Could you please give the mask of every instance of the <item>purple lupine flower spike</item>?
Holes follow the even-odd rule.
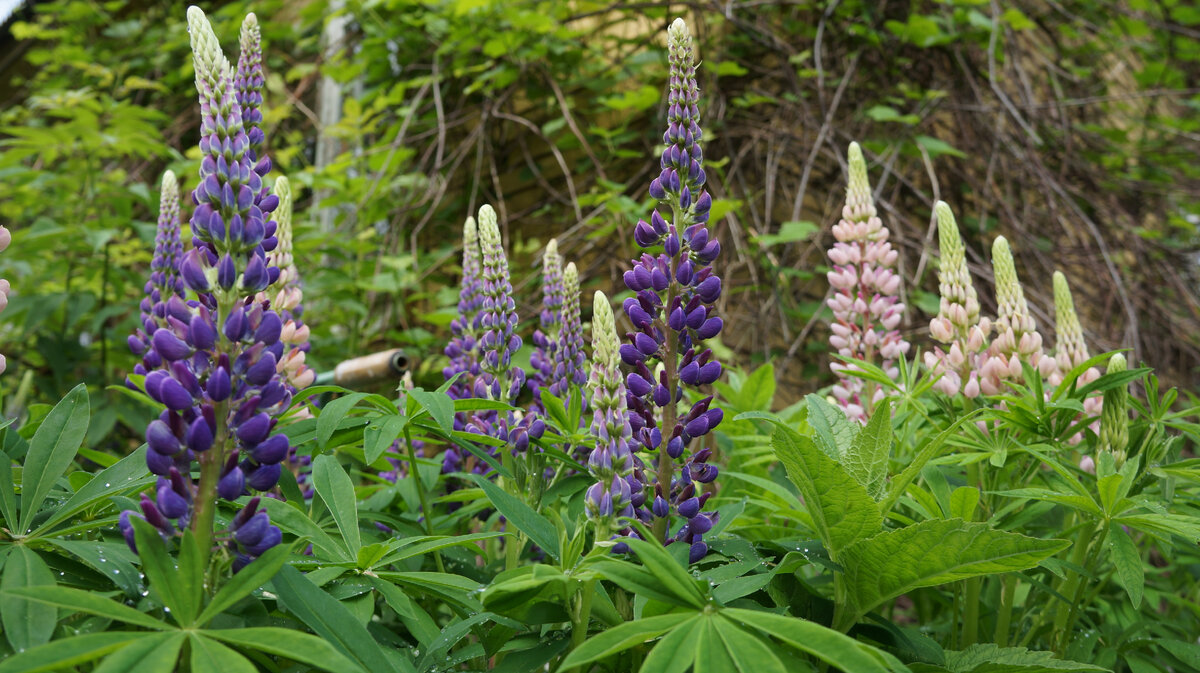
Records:
[[[457,315],[450,325],[452,337],[444,352],[451,362],[442,371],[447,380],[460,375],[448,392],[455,400],[473,396],[474,379],[479,375],[479,340],[481,333],[483,297],[482,292],[483,280],[481,255],[477,225],[474,217],[468,217],[464,223],[463,238],[462,272]],[[456,429],[461,429],[464,421],[460,419],[456,424]]]
[[[151,349],[151,336],[159,327],[167,326],[168,304],[174,297],[177,301],[171,304],[175,309],[174,313],[180,313],[181,301],[184,297],[184,282],[180,274],[179,263],[183,254],[180,230],[179,188],[175,174],[168,170],[163,175],[160,193],[160,210],[157,226],[154,253],[151,264],[151,275],[144,287],[144,296],[140,304],[141,325],[127,341],[133,354],[143,356],[143,361],[135,366],[134,373],[142,376],[162,363]]]
[[[547,244],[542,260],[542,288],[543,296],[542,307],[539,317],[539,328],[533,335],[534,351],[531,356],[531,369],[527,384],[536,401],[540,404],[542,387],[552,387],[557,381],[555,374],[555,366],[561,330],[564,296],[562,259],[558,252],[556,239],[551,239]]]
[[[561,325],[558,342],[558,347],[555,352],[552,382],[549,389],[560,398],[567,396],[571,385],[582,387],[587,383],[588,377],[585,369],[586,355],[584,348],[580,314],[580,286],[578,273],[574,262],[567,264],[563,274],[563,304],[561,314]]]
[[[865,161],[858,143],[851,143],[848,154],[849,176],[846,201],[840,222],[832,227],[836,242],[828,254],[834,268],[827,275],[835,294],[827,302],[835,316],[830,342],[840,355],[878,364],[893,379],[899,374],[894,362],[908,351],[909,344],[901,338],[898,329],[905,307],[899,299],[901,277],[891,269],[899,256],[888,241],[890,233],[879,218],[871,194]],[[851,375],[852,365],[836,362],[829,366],[840,379],[833,389],[834,395],[849,418],[865,423],[873,408],[885,396],[885,390],[877,384]]]
[[[630,427],[624,378],[620,369],[619,341],[612,309],[607,296],[597,290],[594,296],[594,310],[592,322],[593,359],[588,384],[593,415],[590,431],[597,442],[588,457],[589,472],[597,481],[585,494],[585,507],[589,517],[596,521],[599,528],[596,540],[606,538],[609,531],[616,530],[615,516],[632,516],[633,508],[644,506],[646,495],[640,482],[634,478],[635,467],[640,470],[641,462],[631,452],[632,431]]]
[[[690,545],[693,562],[708,552],[703,537],[715,521],[716,514],[698,511],[673,536],[669,527],[672,511],[695,496],[702,505],[709,493],[698,494],[696,484],[712,483],[719,470],[708,462],[713,453],[705,447],[690,453],[693,441],[713,431],[723,419],[723,411],[711,407],[711,395],[682,410],[684,386],[699,389],[714,382],[723,374],[721,365],[703,342],[717,336],[724,324],[713,308],[721,293],[721,282],[711,266],[722,247],[706,226],[712,202],[704,187],[705,182],[694,58],[690,33],[682,19],[675,19],[668,31],[670,78],[667,128],[660,163],[662,171],[651,183],[649,193],[670,215],[669,219],[656,208],[649,221],[640,221],[633,232],[637,243],[645,252],[624,275],[625,284],[636,294],[624,301],[624,310],[634,328],[618,351],[622,360],[634,369],[625,380],[632,432],[639,447],[655,455],[653,472],[646,475],[635,469],[634,480],[645,489],[643,504],[635,514],[652,526],[654,533],[665,545],[678,540]]]
[[[175,295],[166,301],[163,320],[150,335],[147,350],[158,364],[146,374],[145,392],[167,408],[147,427],[147,465],[159,477],[155,501],[143,500],[141,517],[169,536],[189,527],[206,546],[212,543],[217,496],[233,501],[250,488],[264,491],[274,487],[290,448],[286,435],[275,433],[276,417],[290,405],[292,390],[277,369],[284,352],[283,320],[264,297],[259,297],[279,275],[279,268],[267,264],[266,253],[275,248],[275,222],[268,220],[280,200],[263,183],[270,161],[255,160],[260,132],[252,143],[242,116],[254,120],[261,101],[262,76],[254,54],[244,56],[247,75],[234,84],[234,75],[203,12],[194,6],[187,11],[202,115],[200,180],[192,195],[196,208],[192,215],[193,247],[179,264],[182,281],[198,295],[190,303]],[[280,531],[257,518],[253,534],[235,534],[255,513],[255,499],[231,523],[228,544],[238,569],[281,539]],[[258,49],[256,21],[249,16],[242,32],[251,49]],[[199,462],[199,481],[191,479],[193,461]],[[122,516],[122,528],[127,532],[130,516]]]
[[[522,339],[517,333],[518,318],[512,292],[508,262],[503,248],[495,212],[488,204],[480,208],[478,220],[481,251],[482,284],[481,289],[482,301],[480,323],[482,330],[479,347],[481,352],[480,373],[475,386],[476,397],[514,402],[525,383],[525,373],[521,368],[513,366],[512,357],[522,347]]]

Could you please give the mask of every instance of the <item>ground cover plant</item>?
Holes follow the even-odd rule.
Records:
[[[925,335],[903,338],[901,256],[876,205],[862,147],[848,144],[845,199],[826,266],[834,387],[779,409],[772,364],[743,371],[727,358],[718,300],[738,290],[724,272],[722,243],[714,226],[696,47],[684,19],[669,21],[664,42],[668,67],[661,145],[647,161],[647,208],[618,232],[639,250],[614,284],[584,299],[580,272],[551,239],[539,257],[540,311],[522,317],[500,213],[488,204],[464,218],[457,303],[435,388],[405,378],[385,394],[316,382],[305,272],[320,261],[296,254],[293,188],[271,161],[261,26],[253,13],[242,21],[234,62],[202,10],[186,12],[200,119],[196,174],[162,176],[153,260],[128,348],[140,361],[109,391],[151,411],[138,449],[121,457],[82,447],[93,415],[87,385],[0,427],[0,671],[796,671],[1001,673],[1200,670],[1196,544],[1200,539],[1196,409],[1124,352],[1090,353],[1066,274],[1052,275],[1053,327],[1037,322],[1017,273],[1017,251],[1001,236],[991,246],[997,314],[985,316],[951,203],[933,207],[940,300]],[[0,227],[0,246],[19,250],[21,233]]]

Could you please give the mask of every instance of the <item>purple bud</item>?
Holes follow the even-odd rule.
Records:
[[[132,522],[131,523],[130,518],[134,512],[127,510],[121,512],[119,519],[119,528],[128,546],[135,554],[137,553],[136,540]]]
[[[633,344],[623,344],[619,347],[619,351],[622,361],[629,365],[634,365],[646,359]],[[476,397],[483,397],[483,395],[476,395]]]
[[[271,345],[279,340],[282,328],[282,321],[278,314],[273,311],[268,311],[263,314],[263,319],[259,326],[255,331],[255,340],[262,342],[267,345]]]
[[[706,463],[696,463],[694,462],[687,467],[692,480],[702,483],[708,483],[716,479],[719,471],[718,467],[714,465]]]
[[[723,326],[723,322],[721,318],[717,317],[713,317],[706,320],[697,330],[697,337],[700,339],[708,339],[717,335],[721,330]]]
[[[160,453],[156,451],[147,451],[146,456],[147,468],[152,473],[161,476],[165,476],[174,465],[172,457]]]
[[[268,491],[276,485],[281,474],[281,467],[277,462],[276,464],[260,465],[254,469],[247,479],[247,484],[249,487],[259,491]]]
[[[189,340],[194,347],[200,350],[209,350],[214,347],[217,336],[216,331],[211,321],[204,315],[195,315],[190,320],[188,332]]]
[[[212,446],[214,439],[213,432],[207,420],[202,416],[195,419],[189,427],[186,440],[188,448],[195,453],[202,453],[208,450]]]
[[[713,521],[708,517],[704,515],[698,515],[694,517],[688,517],[689,521],[688,524],[691,532],[696,535],[701,535],[712,529],[713,525]]]
[[[179,382],[172,378],[166,377],[163,381],[159,390],[162,403],[172,410],[179,411],[189,408],[193,405],[193,397]]]
[[[166,456],[176,455],[181,448],[177,438],[166,423],[157,419],[152,421],[147,425],[146,438],[147,443],[153,451]]]
[[[239,440],[245,445],[255,445],[263,441],[267,436],[271,427],[271,419],[269,415],[265,413],[260,413],[251,417],[239,425],[237,429],[237,435]]]
[[[669,515],[669,507],[667,502],[661,495],[656,495],[651,508],[655,517],[663,518]]]
[[[658,236],[649,223],[643,220],[638,222],[635,228],[634,235],[635,240],[640,247],[649,247],[653,245],[657,242]]]
[[[670,400],[670,394],[668,388],[661,384],[656,384],[653,389],[653,402],[659,407],[666,407]]]
[[[694,211],[698,214],[704,213],[708,213],[711,208],[712,202],[711,196],[704,190],[696,202]]]
[[[708,546],[704,541],[699,541],[692,544],[689,550],[689,563],[694,563],[698,562],[706,556],[709,550]]]
[[[654,322],[650,316],[636,301],[627,306],[626,311],[629,318],[636,328],[640,329],[648,327]]]
[[[650,336],[642,332],[638,332],[634,334],[634,344],[639,352],[646,356],[650,356],[655,354],[659,347],[658,342]]]
[[[245,376],[246,380],[251,384],[257,386],[265,385],[275,375],[276,369],[276,360],[274,355],[270,352],[266,352],[246,371]]]
[[[139,505],[146,521],[156,528],[165,531],[173,530],[173,528],[169,521],[165,518],[154,502],[149,499],[147,495],[143,493],[140,500]]]
[[[626,383],[628,389],[635,397],[643,397],[651,391],[652,385],[644,378],[636,373],[631,373],[627,376]]]
[[[651,197],[657,200],[662,201],[668,197],[660,178],[655,178],[651,183],[649,189],[649,193]]]
[[[173,361],[185,359],[191,355],[192,350],[187,343],[175,336],[170,329],[162,328],[156,330],[152,338],[152,343],[155,350],[164,360]]]
[[[228,371],[222,366],[217,366],[209,376],[206,387],[206,392],[209,398],[215,402],[222,402],[230,396],[231,392],[231,382]]]
[[[664,250],[667,255],[673,257],[677,256],[682,248],[678,234],[672,231],[667,237],[664,243]]]
[[[218,262],[217,271],[217,282],[220,287],[227,290],[232,288],[236,280],[236,267],[232,258],[229,254],[224,254]]]
[[[182,496],[174,491],[168,483],[165,483],[157,489],[157,505],[164,516],[170,519],[177,519],[187,514],[189,508],[188,503]]]
[[[679,458],[682,454],[685,447],[685,443],[681,436],[674,436],[668,441],[667,450],[668,455],[673,459]]]
[[[713,303],[720,297],[721,291],[721,282],[719,277],[715,276],[709,276],[696,287],[696,292],[705,303]]]
[[[234,536],[237,542],[245,546],[253,545],[259,543],[263,538],[270,526],[269,516],[266,511],[258,511],[236,530]]]
[[[270,526],[259,543],[247,547],[247,551],[256,557],[261,555],[281,542],[282,538],[281,530],[274,526]]]
[[[694,361],[682,366],[678,373],[679,379],[685,384],[693,386],[698,385],[700,367],[698,363]]]
[[[685,500],[678,505],[677,510],[680,516],[687,519],[691,519],[698,514],[700,507],[700,503],[698,498],[693,497]]]
[[[243,286],[245,290],[252,293],[261,291],[267,287],[269,280],[266,266],[262,258],[257,255],[253,255],[245,270],[243,277]]]
[[[722,409],[718,408],[713,408],[704,413],[707,417],[710,430],[714,429],[722,422],[724,413]]]
[[[227,500],[235,500],[241,496],[244,490],[245,482],[244,474],[240,468],[235,466],[219,479],[217,488],[219,496]]]
[[[697,377],[697,385],[704,385],[712,383],[718,379],[722,373],[722,367],[720,363],[715,361],[711,361],[700,367]]]
[[[270,464],[279,463],[287,458],[290,448],[287,436],[282,434],[277,434],[268,438],[264,441],[260,443],[251,451],[251,455],[255,461],[265,465]]]

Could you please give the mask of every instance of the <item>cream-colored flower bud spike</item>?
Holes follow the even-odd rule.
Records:
[[[594,301],[592,321],[592,334],[593,356],[597,364],[609,368],[619,367],[620,360],[619,351],[620,342],[616,329],[614,315],[608,297],[601,291],[596,291],[594,295]]]
[[[198,6],[190,6],[187,11],[188,27],[193,56],[197,88],[203,93],[202,80],[214,89],[217,89],[223,76],[229,73],[229,65],[213,29],[203,11]]]

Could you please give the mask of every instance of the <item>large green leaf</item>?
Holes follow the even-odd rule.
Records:
[[[30,587],[6,589],[3,594],[19,597],[49,606],[95,615],[137,626],[157,630],[171,629],[171,626],[131,607],[97,594],[76,588],[55,586]]]
[[[706,619],[693,619],[671,631],[657,643],[645,659],[641,668],[641,673],[686,673],[692,665],[695,659],[696,641],[705,627]]]
[[[258,673],[258,668],[243,656],[217,641],[203,636],[200,632],[192,632],[190,636],[190,643],[191,655],[190,662],[192,671],[219,671],[223,673]]]
[[[504,517],[526,535],[534,543],[554,559],[559,560],[560,553],[557,532],[551,522],[523,502],[481,475],[471,474],[471,478],[485,493],[491,502]]]
[[[203,632],[205,636],[247,649],[261,651],[336,673],[350,673],[363,670],[359,665],[345,657],[332,645],[319,637],[296,630],[276,627],[250,627],[235,629],[207,630]]]
[[[39,673],[51,671],[61,671],[96,659],[124,647],[140,639],[154,636],[155,634],[144,632],[130,632],[111,631],[99,633],[94,633],[53,641],[16,654],[0,662],[0,673]]]
[[[858,673],[886,673],[890,670],[881,654],[872,648],[830,628],[799,618],[740,608],[726,608],[721,611],[722,616],[764,632],[792,647],[816,657],[838,669]]]
[[[391,414],[372,420],[364,431],[364,454],[366,463],[371,464],[378,460],[389,447],[400,437],[401,433],[408,422],[408,417],[400,414]]]
[[[321,455],[314,459],[312,465],[312,476],[314,488],[329,509],[343,537],[350,558],[356,558],[361,544],[356,496],[353,483],[336,458],[330,455]]]
[[[14,590],[54,587],[55,581],[53,573],[42,559],[28,547],[21,545],[16,547],[7,558],[0,581],[0,621],[4,628],[4,634],[15,651],[20,652],[48,642],[57,622],[57,610],[52,606],[16,594]]]
[[[882,602],[916,589],[982,575],[1027,569],[1070,545],[1066,540],[1044,540],[992,529],[983,523],[966,523],[959,519],[926,521],[860,541],[844,549],[839,561],[844,567],[848,602],[858,615],[864,614]]]
[[[880,503],[878,509],[885,515],[890,512],[894,504],[905,492],[910,484],[921,472],[927,463],[938,455],[949,438],[955,435],[962,426],[984,412],[986,409],[978,409],[961,417],[952,424],[943,430],[932,440],[923,445],[908,466],[898,475],[894,477],[888,489],[887,494]]]
[[[665,614],[625,623],[600,633],[585,642],[570,653],[559,668],[565,670],[599,660],[656,638],[692,620],[700,620],[704,618],[694,612]]]
[[[974,645],[962,651],[946,651],[943,666],[954,673],[1086,673],[1101,672],[1109,670],[1093,665],[1056,659],[1052,652],[1032,651],[1022,647],[1001,647],[995,644],[988,643]]]
[[[864,428],[855,435],[853,440],[845,451],[841,465],[866,489],[873,499],[878,500],[884,492],[893,435],[890,400],[884,398],[875,411]]]
[[[316,424],[315,437],[319,449],[324,450],[335,432],[341,427],[343,421],[349,412],[358,402],[367,397],[367,393],[351,393],[327,403],[317,418]]]
[[[366,670],[376,673],[383,673],[396,670],[379,645],[363,626],[345,606],[318,587],[292,566],[285,564],[275,576],[272,582],[277,594],[283,601],[288,611],[294,615],[342,653]]]
[[[805,397],[808,410],[808,422],[813,431],[813,437],[818,447],[828,456],[836,461],[840,461],[851,446],[859,430],[858,424],[848,419],[842,411],[819,396],[810,394]]]
[[[179,571],[166,551],[165,544],[157,530],[140,517],[129,517],[134,527],[136,545],[142,564],[142,572],[146,575],[150,588],[157,596],[163,605],[169,609],[174,619],[181,625],[190,625],[190,619],[195,617],[194,607],[185,587],[177,579]],[[189,616],[187,612],[190,606],[193,610]]]
[[[317,551],[329,558],[347,561],[353,561],[354,557],[349,556],[344,546],[339,544],[331,537],[305,513],[288,503],[271,498],[264,498],[261,505],[268,511],[271,522],[283,530],[307,539]]]
[[[1110,523],[1107,540],[1111,560],[1115,568],[1115,576],[1119,584],[1125,589],[1129,596],[1134,608],[1140,607],[1145,583],[1143,561],[1140,553],[1131,537],[1119,524]]]
[[[837,561],[840,551],[855,541],[876,534],[882,528],[882,517],[877,505],[866,489],[809,438],[779,423],[772,439],[776,454],[785,467],[789,477],[801,492],[818,534],[833,558]]]
[[[715,630],[723,642],[738,671],[752,671],[756,673],[788,673],[784,665],[779,659],[759,637],[739,627],[734,620],[717,617],[712,619]]]
[[[695,640],[695,649],[694,654],[695,662],[694,673],[739,673],[739,668],[726,647],[716,627],[716,620],[708,616],[700,616],[701,627]]]
[[[182,632],[172,632],[149,635],[122,648],[109,655],[92,673],[172,673],[177,670],[176,666],[180,650],[184,641],[188,637]]]
[[[22,481],[21,513],[17,533],[28,531],[34,516],[55,482],[65,473],[72,462],[86,434],[90,419],[90,407],[86,386],[80,383],[62,399],[50,412],[38,428],[30,442],[29,451],[25,458]]]
[[[56,524],[66,520],[82,510],[107,500],[117,492],[136,489],[155,482],[156,476],[148,474],[145,455],[147,449],[145,445],[94,476],[76,492],[44,522],[39,527],[39,531],[48,530]]]
[[[291,549],[286,545],[277,545],[258,558],[234,575],[217,593],[197,618],[197,623],[203,625],[270,580],[286,562]]]

